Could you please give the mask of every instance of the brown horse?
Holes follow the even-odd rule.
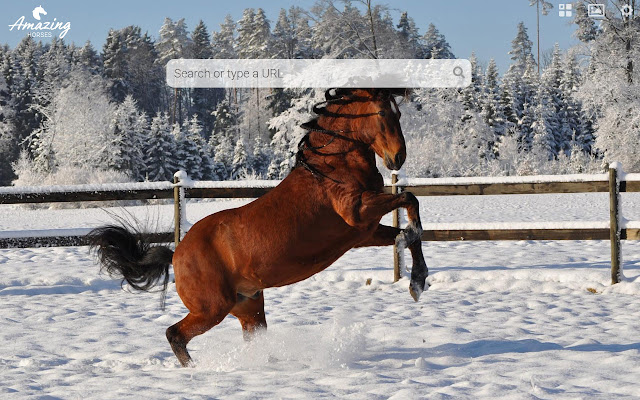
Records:
[[[174,252],[163,246],[151,247],[129,228],[108,226],[96,229],[90,235],[91,242],[107,272],[118,275],[136,289],[147,290],[163,279],[166,290],[169,265],[173,265],[177,293],[189,311],[186,317],[167,329],[166,337],[182,366],[190,365],[191,359],[186,347],[191,339],[207,331],[231,314],[240,321],[245,339],[249,339],[259,328],[266,328],[263,290],[301,281],[325,269],[350,249],[356,247],[393,245],[397,240],[410,248],[413,260],[409,293],[417,301],[424,288],[428,271],[422,254],[420,237],[422,232],[417,198],[408,192],[396,195],[383,193],[383,179],[376,166],[375,154],[382,158],[387,168],[399,169],[405,161],[406,149],[399,121],[400,113],[391,90],[339,89],[326,92],[326,101],[313,108],[320,117],[302,126],[309,131],[300,143],[296,166],[276,188],[243,207],[222,211],[202,219],[191,228]],[[409,223],[405,231],[378,224],[382,216],[399,207],[407,208]]]

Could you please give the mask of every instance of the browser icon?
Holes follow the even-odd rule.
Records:
[[[588,4],[588,17],[593,18],[604,18],[605,16],[605,4],[597,3],[595,4]]]

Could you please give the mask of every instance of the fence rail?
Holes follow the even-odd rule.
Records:
[[[479,179],[456,179],[443,181],[438,179],[406,183],[393,174],[391,184],[384,187],[387,193],[411,192],[418,196],[537,194],[608,192],[610,201],[610,228],[502,229],[441,229],[424,231],[422,241],[490,240],[610,240],[612,253],[612,283],[619,282],[620,240],[640,240],[640,229],[620,227],[618,196],[620,192],[640,192],[640,176],[628,179],[617,170],[617,165],[612,164],[608,175],[559,176],[540,180],[533,177],[518,180],[505,178]],[[278,182],[266,182],[253,188],[232,183],[215,182],[210,186],[200,182],[194,186],[185,183],[184,175],[177,174],[176,183],[134,184],[108,185],[104,187],[93,185],[65,186],[50,188],[0,188],[0,204],[15,204],[133,200],[174,199],[175,207],[175,232],[169,232],[148,234],[147,238],[154,242],[164,242],[179,241],[182,234],[180,227],[186,198],[257,198],[271,190]],[[70,246],[87,245],[85,233],[24,237],[4,237],[0,231],[0,248],[17,247]],[[401,274],[397,252],[394,248],[394,279],[399,279]],[[400,218],[398,213],[394,213],[393,225],[398,227]]]

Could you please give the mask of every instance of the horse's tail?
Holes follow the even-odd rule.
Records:
[[[142,234],[132,227],[127,228],[115,225],[109,225],[94,229],[88,235],[88,241],[91,249],[97,253],[101,266],[101,271],[106,271],[109,275],[122,278],[122,283],[126,282],[135,289],[142,291],[148,291],[160,282],[162,286],[163,298],[169,281],[169,267],[172,263],[173,251],[167,247],[161,246],[151,246],[150,242],[144,239]]]

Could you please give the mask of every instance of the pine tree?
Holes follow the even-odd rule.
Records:
[[[598,34],[598,30],[595,24],[594,19],[589,17],[587,8],[585,4],[581,2],[577,2],[575,5],[574,18],[572,22],[578,26],[578,27],[575,33],[576,37],[581,41],[587,43],[594,40]]]
[[[214,167],[216,175],[222,180],[233,179],[231,175],[232,169],[232,163],[234,155],[234,147],[229,135],[224,134],[219,137],[219,141],[214,150],[215,153],[214,158]]]
[[[127,74],[128,86],[131,90],[127,93],[132,95],[141,109],[150,115],[152,115],[163,107],[161,96],[164,86],[164,68],[158,64],[158,55],[156,51],[155,44],[150,35],[147,33],[141,34],[140,27],[133,27],[130,34],[125,40],[127,47]]]
[[[192,88],[190,91],[191,104],[190,114],[198,117],[199,121],[203,124],[205,131],[209,131],[212,127],[215,118],[212,114],[213,108],[219,98],[223,96],[224,91],[222,89],[204,88]],[[206,27],[201,19],[192,34],[192,40],[191,57],[198,59],[209,59],[213,57],[210,41],[210,37]]]
[[[214,32],[212,36],[212,42],[211,46],[212,50],[212,58],[221,59],[232,59],[237,57],[237,54],[234,48],[234,41],[235,23],[230,15],[226,15],[224,22],[220,26],[220,32]]]
[[[251,168],[256,176],[260,176],[261,177],[266,175],[270,164],[270,160],[268,155],[268,151],[264,143],[260,137],[257,137],[254,143],[253,149],[253,153],[251,159]]]
[[[184,18],[174,22],[170,18],[166,18],[159,32],[160,36],[155,45],[157,53],[157,63],[163,70],[170,59],[190,58],[190,50],[192,47],[190,38],[188,37],[187,28]],[[184,110],[189,110],[189,96],[183,96],[183,89],[170,90],[165,86],[164,95],[164,99],[167,109],[172,109],[172,122],[180,124],[183,120]]]
[[[0,186],[10,185],[12,180],[15,178],[11,165],[17,159],[19,152],[19,147],[13,122],[15,114],[13,102],[10,96],[9,89],[4,74],[0,70]]]
[[[203,134],[203,127],[200,123],[197,116],[193,115],[189,122],[187,129],[187,135],[190,141],[194,143],[200,160],[199,171],[199,175],[192,178],[197,179],[213,180],[218,179],[214,169],[214,163],[212,155],[212,150],[208,143],[204,139]]]
[[[424,54],[425,50],[420,42],[420,37],[413,18],[409,17],[407,12],[405,11],[401,14],[399,22],[397,25],[399,35],[402,43],[404,58],[426,58]]]
[[[581,101],[576,98],[576,95],[581,82],[580,73],[575,55],[569,53],[565,56],[562,68],[563,72],[560,84],[560,88],[565,106],[565,118],[562,123],[568,125],[564,129],[570,133],[572,140],[572,153],[576,148],[587,154],[591,153],[594,140],[593,132],[588,119],[583,110]]]
[[[190,38],[188,37],[187,28],[184,18],[180,19],[174,23],[170,18],[166,18],[159,32],[159,38],[155,46],[158,53],[158,63],[164,68],[167,62],[172,59],[185,58],[191,57],[189,51],[192,46]]]
[[[462,117],[462,122],[466,122],[473,118],[474,115],[482,109],[482,105],[480,99],[482,97],[483,87],[483,81],[481,77],[482,72],[477,63],[477,59],[474,52],[469,59],[471,64],[471,84],[461,89],[460,90],[460,98],[465,111]]]
[[[254,28],[255,10],[252,8],[248,8],[243,11],[242,17],[237,24],[237,30],[238,36],[237,36],[234,48],[239,58],[255,58],[256,49],[252,48],[252,40],[254,33]]]
[[[273,58],[280,59],[293,59],[295,54],[295,50],[297,46],[297,39],[291,23],[288,17],[285,9],[281,9],[279,15],[279,16],[273,31]]]
[[[100,73],[102,69],[101,61],[98,54],[89,40],[87,40],[82,48],[78,52],[78,60],[81,65],[89,71],[94,74]]]
[[[536,71],[536,65],[531,51],[532,43],[529,39],[525,26],[521,21],[518,25],[518,31],[512,43],[512,49],[509,53],[512,61],[507,71],[503,76],[502,83],[501,105],[507,122],[507,128],[512,130],[521,149],[527,151],[530,147],[533,139],[531,125],[534,118],[533,113],[537,104],[537,89],[539,76]]]
[[[449,43],[445,39],[444,35],[439,32],[435,25],[431,23],[422,39],[424,51],[423,57],[426,59],[452,59],[456,57],[451,52]]]
[[[524,67],[528,62],[529,56],[532,56],[532,47],[533,43],[529,38],[526,27],[525,27],[523,22],[520,22],[517,27],[518,31],[515,38],[512,41],[512,50],[507,53],[511,55],[512,62],[513,61],[515,66],[522,70],[520,71],[524,73]]]
[[[15,48],[10,55],[11,72],[5,76],[9,87],[9,92],[13,99],[15,109],[14,126],[16,130],[16,136],[20,142],[26,139],[40,126],[42,115],[36,111],[35,93],[37,89],[37,60],[40,54],[41,49],[30,36],[26,36]]]
[[[152,39],[147,33],[142,34],[139,26],[128,26],[119,30],[110,30],[108,37],[103,49],[102,57],[104,68],[104,75],[112,81],[111,92],[113,100],[119,103],[128,95],[132,95],[141,109],[149,113],[155,113],[161,106],[160,96],[164,83],[162,71],[164,67],[157,63],[158,56]]]
[[[493,129],[496,137],[499,138],[505,134],[505,117],[502,110],[500,100],[500,88],[498,80],[498,70],[494,59],[491,59],[487,67],[484,81],[483,94],[481,99],[482,109],[481,114],[486,124]],[[491,148],[495,143],[489,143]]]
[[[557,154],[555,149],[556,145],[554,135],[554,129],[558,129],[554,119],[554,112],[553,105],[548,102],[550,98],[547,91],[541,86],[538,91],[538,100],[534,112],[534,120],[532,126],[533,139],[531,151],[535,159],[542,162],[553,159]]]
[[[116,107],[114,115],[113,126],[114,132],[118,139],[118,151],[120,155],[120,162],[116,169],[127,171],[130,177],[135,180],[140,181],[144,181],[146,168],[144,151],[148,134],[148,124],[146,115],[138,110],[136,103],[132,96],[128,95],[123,102]]]
[[[126,95],[129,91],[125,80],[126,70],[125,45],[122,40],[121,35],[116,31],[111,29],[108,34],[102,53],[102,63],[104,67],[104,76],[111,81],[111,95],[114,100],[119,102],[123,101]]]
[[[252,34],[249,41],[248,58],[272,58],[272,37],[270,29],[270,24],[262,8],[258,8],[252,23]]]
[[[201,19],[198,24],[194,29],[191,35],[191,41],[192,45],[190,53],[191,57],[198,59],[207,59],[212,58],[212,54],[210,42],[210,36],[206,26]]]
[[[551,62],[542,74],[541,81],[540,92],[544,99],[539,101],[545,102],[548,109],[545,124],[548,128],[549,138],[552,154],[555,156],[562,153],[568,154],[571,145],[572,135],[566,122],[563,129],[562,119],[566,119],[566,106],[561,91],[561,82],[563,73],[561,60],[562,56],[558,43],[555,44]]]
[[[173,175],[179,168],[175,161],[176,147],[171,131],[169,123],[169,116],[165,113],[159,113],[152,119],[149,131],[149,138],[145,152],[147,156],[146,163],[146,178],[151,181],[173,181]]]
[[[309,25],[309,19],[305,10],[297,6],[290,6],[288,15],[293,32],[295,43],[292,58],[297,59],[303,59],[312,58],[313,54],[312,41],[312,35],[313,37],[312,29]]]
[[[203,151],[203,145],[206,143],[202,137],[202,127],[195,114],[182,129],[183,134],[181,136],[182,143],[178,142],[178,147],[181,147],[184,152],[184,169],[193,180],[201,180],[204,176],[202,155]]]
[[[220,142],[220,138],[229,134],[231,127],[235,124],[235,119],[231,112],[231,109],[229,103],[226,99],[224,99],[218,103],[216,111],[214,111],[215,122],[209,143],[211,147],[215,148]]]
[[[239,139],[236,143],[233,153],[233,157],[231,165],[231,173],[230,178],[233,180],[241,178],[243,173],[248,167],[248,156],[246,151],[246,147],[243,140]]]

